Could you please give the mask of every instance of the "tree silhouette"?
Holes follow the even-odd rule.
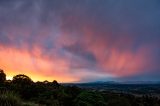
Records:
[[[19,74],[19,75],[14,76],[12,82],[14,84],[25,85],[29,85],[33,83],[33,81],[31,80],[32,79],[27,76],[23,74]]]
[[[21,98],[28,99],[31,97],[32,97],[33,94],[31,93],[33,93],[32,86],[34,84],[32,80],[30,80],[32,79],[27,76],[23,74],[19,74],[19,75],[14,76],[12,81],[12,85],[15,87],[13,87],[16,93],[17,92],[23,97]]]
[[[145,94],[144,96],[136,96],[129,93],[119,93],[118,89],[117,92],[107,91],[100,91],[92,89],[87,89],[80,88],[77,86],[64,85],[60,84],[55,80],[51,82],[50,82],[46,80],[42,82],[38,81],[39,82],[33,82],[32,79],[27,76],[23,74],[19,74],[13,77],[13,80],[10,81],[6,80],[6,75],[3,70],[0,69],[0,106],[9,106],[9,105],[9,103],[14,105],[10,105],[11,106],[42,106],[40,105],[47,106],[160,106],[160,101],[159,97],[155,97],[150,94],[146,93]],[[12,104],[17,102],[16,98],[18,98],[12,94],[17,93],[22,99],[18,100],[24,102],[23,104],[27,101],[32,101],[39,104],[35,105],[31,104],[32,105],[18,105]],[[159,84],[156,89],[157,89],[156,92],[159,92]],[[6,94],[3,94],[1,93],[5,93]],[[3,103],[8,103],[6,104]]]
[[[52,82],[52,85],[56,88],[58,88],[60,86],[58,82],[55,80]]]
[[[2,69],[0,69],[0,84],[3,84],[4,83],[6,79],[6,75]]]

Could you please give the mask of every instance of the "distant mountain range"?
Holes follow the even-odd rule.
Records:
[[[76,83],[74,84],[160,84],[160,81],[96,81],[92,82],[88,82]]]

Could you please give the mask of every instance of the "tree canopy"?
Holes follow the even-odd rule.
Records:
[[[12,82],[12,83],[22,85],[27,85],[33,83],[33,81],[31,80],[32,79],[27,76],[23,74],[19,74],[15,76],[14,75]]]
[[[4,83],[6,80],[6,75],[2,69],[0,69],[0,84]]]
[[[19,74],[13,77],[14,78],[10,81],[6,81],[6,75],[3,70],[0,70],[0,98],[0,106],[160,106],[160,99],[151,96],[147,96],[137,97],[134,95],[122,93],[107,92],[99,91],[91,89],[83,89],[78,87],[74,85],[63,85],[59,84],[55,79],[51,82],[50,82],[46,80],[42,82],[33,82],[31,78],[26,75],[22,74]],[[34,102],[29,105],[24,101],[29,101]],[[11,91],[15,93],[16,94],[11,93],[7,93],[8,91],[10,92]],[[1,92],[5,92],[2,96]],[[18,103],[20,103],[20,105],[14,105]]]

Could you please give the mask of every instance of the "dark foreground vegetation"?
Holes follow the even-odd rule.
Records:
[[[0,69],[0,106],[160,106],[160,100],[158,97],[154,97],[146,95],[142,96],[136,96],[131,94],[121,93],[117,93],[110,91],[99,91],[87,89],[83,89],[76,86],[64,86],[57,83],[57,81],[50,82],[46,81],[42,82],[33,82],[28,76],[20,74],[13,77],[13,80],[9,81],[10,80],[6,80],[6,76],[2,69],[1,71]]]

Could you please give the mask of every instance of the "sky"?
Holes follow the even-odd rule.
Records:
[[[7,75],[8,80],[9,79],[18,74],[25,74],[35,81],[42,81],[46,80],[51,81],[56,80],[59,82],[81,82],[104,81],[160,81],[160,0],[0,0],[0,68],[4,70]]]

